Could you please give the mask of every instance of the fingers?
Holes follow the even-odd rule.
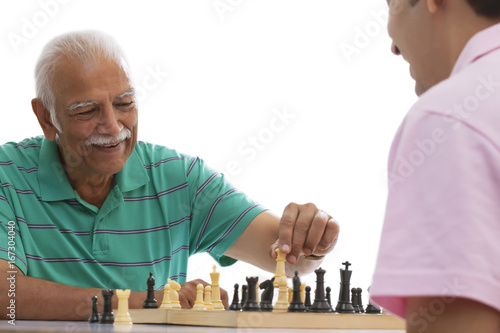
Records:
[[[196,301],[197,291],[197,285],[201,283],[205,287],[210,284],[200,279],[195,280],[190,281],[181,284],[181,288],[178,293],[179,293],[179,301],[182,309],[191,309]],[[228,294],[226,290],[219,288],[221,300],[226,310],[228,307]]]
[[[179,301],[182,309],[191,309],[196,301],[197,291],[197,285],[201,283],[205,287],[208,283],[200,279],[190,281],[181,284],[181,288],[178,292],[179,296]]]
[[[228,309],[229,305],[228,300],[229,302],[228,294],[226,290],[222,288],[218,288],[220,289],[220,295],[222,302],[223,305],[225,309]]]
[[[299,255],[303,254],[307,255],[314,254],[326,254],[332,250],[337,240],[339,231],[339,225],[332,217],[312,204],[298,205],[291,202],[285,209],[282,217],[280,221],[279,232],[279,239],[277,243],[281,251],[287,255],[287,261],[292,264],[298,260]],[[276,257],[273,251],[273,258]],[[274,244],[272,249],[274,250]]]

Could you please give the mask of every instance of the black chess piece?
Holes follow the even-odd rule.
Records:
[[[113,324],[114,322],[114,314],[112,311],[112,297],[115,291],[111,290],[102,290],[102,295],[104,300],[103,303],[103,310],[102,315],[100,319],[100,323],[103,324]]]
[[[274,276],[271,280],[266,280],[259,285],[259,288],[264,290],[261,296],[260,306],[260,310],[262,311],[266,311],[268,312],[273,310],[273,305],[272,305],[274,293],[274,286],[273,284],[274,280]]]
[[[257,289],[256,289],[258,281],[258,277],[247,277],[246,280],[247,280],[248,288],[248,293],[247,298],[242,308],[243,311],[260,311],[260,307],[258,301],[257,303],[256,295]]]
[[[311,288],[310,286],[306,286],[305,292],[306,290],[305,300],[304,304],[307,312],[310,311],[311,303],[311,298],[310,296],[311,292]]]
[[[241,303],[240,303],[242,308],[247,299],[248,295],[248,286],[246,285],[242,285],[242,296]]]
[[[326,299],[330,308],[330,311],[333,312],[332,306],[331,303],[331,289],[332,288],[328,287],[326,289]]]
[[[151,271],[147,280],[147,295],[146,299],[143,304],[142,307],[143,308],[151,309],[158,308],[158,304],[154,294],[155,292],[154,286],[155,284],[155,280]]]
[[[306,312],[306,308],[301,298],[301,284],[299,276],[298,278],[298,273],[299,272],[295,271],[295,275],[293,278],[293,296],[292,301],[289,306],[288,308],[288,312]]]
[[[358,302],[357,300],[358,309],[360,313],[364,313],[365,311],[362,302],[362,290],[361,288],[357,288],[357,290]]]
[[[354,309],[356,313],[360,313],[361,312],[359,308],[358,301],[358,288],[352,288],[351,291],[351,302]]]
[[[229,308],[230,311],[239,311],[241,310],[241,306],[239,302],[239,295],[238,297],[239,291],[239,285],[236,283],[234,286],[234,291],[233,300]]]
[[[372,305],[371,301],[369,297],[369,301],[365,311],[370,314],[380,314],[382,312],[380,308],[373,304]],[[370,292],[370,286],[368,289],[368,292]]]
[[[320,268],[315,271],[317,277],[316,282],[316,292],[315,299],[308,312],[318,312],[322,313],[326,312],[330,312],[330,308],[327,301],[325,297],[324,280],[324,275],[326,271]]]
[[[349,270],[350,263],[346,261],[342,264],[345,265],[345,270],[340,269],[341,283],[339,294],[339,298],[335,311],[341,313],[354,313],[355,311],[350,300],[350,290],[349,288],[352,271]]]
[[[92,303],[92,307],[91,314],[88,320],[89,323],[98,323],[100,320],[100,315],[98,312],[97,305],[97,301],[98,297],[96,296],[92,296],[91,299]]]

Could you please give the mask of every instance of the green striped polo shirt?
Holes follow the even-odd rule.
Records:
[[[122,170],[115,175],[114,185],[100,209],[83,201],[72,188],[61,165],[56,144],[40,136],[17,143],[8,143],[0,147],[0,258],[13,261],[26,275],[69,285],[100,288],[144,290],[149,272],[153,272],[158,287],[166,283],[169,278],[185,283],[189,255],[206,251],[224,267],[236,261],[223,255],[249,223],[264,209],[228,183],[224,176],[207,167],[201,159],[182,154],[162,146],[139,142]]]

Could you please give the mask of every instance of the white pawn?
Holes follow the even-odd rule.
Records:
[[[205,288],[205,296],[204,303],[207,310],[214,310],[214,307],[212,303],[211,297],[211,293],[212,289],[210,285],[207,285]]]
[[[170,298],[170,286],[169,284],[165,284],[164,289],[163,299],[161,304],[160,307],[162,309],[172,309],[172,306]]]
[[[197,285],[197,293],[196,300],[193,307],[191,308],[194,310],[206,310],[206,309],[203,298],[204,289],[203,284],[201,284],[201,283]]]

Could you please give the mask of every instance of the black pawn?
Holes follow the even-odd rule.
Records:
[[[362,302],[362,290],[361,288],[357,288],[358,304],[357,303],[358,307],[360,313],[364,313],[365,311]]]
[[[234,286],[234,291],[233,300],[229,308],[230,311],[239,311],[241,310],[241,306],[239,302],[239,295],[238,297],[239,289],[239,285],[236,283]]]
[[[317,277],[316,282],[317,283],[316,288],[316,292],[315,299],[313,303],[310,308],[309,312],[320,312],[318,313],[330,312],[330,308],[327,301],[325,297],[324,280],[324,275],[326,271],[320,268],[315,271]]]
[[[359,301],[358,294],[358,289],[356,288],[352,288],[351,291],[351,295],[352,305],[356,313],[360,313],[361,312],[359,308],[358,299]]]
[[[248,286],[246,285],[242,285],[242,292],[241,307],[243,307],[243,306],[246,301],[248,296],[247,294]]]
[[[306,311],[310,311],[311,303],[311,296],[310,298],[311,291],[311,287],[309,286],[307,286],[305,290],[306,292],[305,299],[305,303],[304,303],[306,310]]]
[[[366,313],[373,314],[379,314],[381,313],[381,309],[374,305],[369,302],[368,306],[366,308]]]
[[[257,289],[258,277],[247,277],[246,280],[247,280],[248,288],[248,293],[247,298],[242,308],[243,311],[260,311],[260,307],[258,301],[257,303],[256,295]]]
[[[89,323],[98,323],[100,319],[100,314],[98,313],[97,304],[97,296],[92,296],[91,300],[92,302],[92,307],[91,314],[88,320]]]
[[[149,277],[147,280],[147,297],[143,304],[143,308],[153,309],[154,308],[158,308],[158,304],[156,299],[154,297],[155,289],[154,291],[155,280],[151,271]]]
[[[293,296],[292,301],[289,306],[288,308],[288,312],[306,312],[306,308],[304,304],[301,299],[301,291],[300,286],[301,288],[300,278],[298,277],[298,273],[299,272],[295,271],[295,275],[293,279]]]
[[[102,295],[104,300],[103,303],[103,310],[102,315],[100,319],[100,323],[103,324],[113,324],[114,322],[114,315],[112,311],[112,297],[115,291],[111,290],[102,290]]]
[[[370,297],[369,300],[368,304],[366,308],[366,313],[373,314],[380,314],[382,310],[373,304],[371,302]],[[368,289],[368,292],[370,292],[370,286]]]
[[[331,289],[332,288],[328,287],[326,289],[326,299],[330,308],[330,311],[333,312],[332,306],[331,303]]]
[[[261,311],[271,312],[273,309],[273,305],[272,305],[274,293],[274,286],[273,284],[274,280],[274,276],[271,280],[266,280],[259,285],[259,288],[264,290],[261,296],[260,307]]]
[[[350,263],[346,261],[342,264],[345,265],[345,270],[340,269],[341,283],[339,294],[339,298],[335,311],[341,313],[354,313],[355,311],[350,300],[350,280],[352,272],[349,269]]]

